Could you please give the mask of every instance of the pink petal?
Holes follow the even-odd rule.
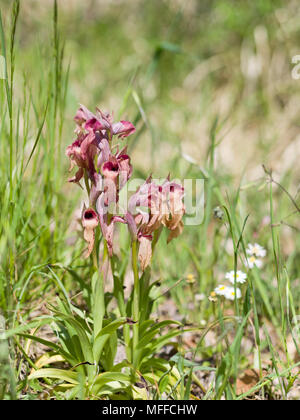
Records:
[[[121,138],[127,137],[128,136],[134,133],[136,130],[134,126],[131,122],[122,120],[121,121],[112,125],[113,134],[116,135],[117,135]]]

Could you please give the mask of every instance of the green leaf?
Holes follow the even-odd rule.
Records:
[[[54,350],[58,353],[62,355],[65,359],[73,364],[76,364],[77,362],[69,353],[65,351],[58,345],[48,340],[43,339],[34,335],[26,334],[17,334],[25,338],[38,342],[43,345],[53,349]]]
[[[94,327],[94,337],[96,337],[101,330],[103,322],[103,318],[105,314],[105,301],[103,283],[103,277],[102,273],[98,273],[96,270],[92,278],[92,284],[93,296],[94,298],[92,304],[93,308],[92,309],[93,313]]]
[[[93,348],[94,359],[98,365],[100,358],[103,348],[110,336],[112,334],[122,325],[126,323],[127,321],[125,317],[117,319],[111,322],[107,325],[99,332],[94,341]]]
[[[19,326],[12,329],[6,331],[2,333],[0,338],[5,339],[9,338],[13,336],[37,327],[53,322],[53,317],[48,317],[50,316],[42,317],[44,316],[40,317],[36,320],[28,323],[24,325],[19,325]]]
[[[271,304],[269,300],[267,291],[265,286],[261,279],[257,269],[254,269],[253,272],[255,283],[256,286],[259,292],[264,303],[266,309],[274,325],[277,326],[278,324],[277,320],[274,314]]]
[[[47,368],[43,368],[45,369],[40,369],[35,371],[31,374],[30,374],[28,378],[29,380],[41,378],[52,378],[61,380],[72,384],[77,385],[79,384],[77,377],[77,373],[72,371],[62,370],[64,369]]]
[[[141,349],[143,348],[150,342],[160,329],[173,324],[181,326],[183,326],[183,324],[178,321],[168,320],[164,320],[166,321],[163,321],[153,325],[149,330],[145,332],[139,341],[137,348],[137,349]]]
[[[99,395],[100,392],[101,394],[101,388],[108,383],[117,381],[122,383],[126,385],[130,385],[132,382],[132,375],[119,372],[107,372],[100,374],[94,382],[92,389],[92,391],[95,395]]]
[[[94,361],[93,356],[92,347],[89,339],[85,330],[81,324],[76,318],[71,315],[69,315],[56,311],[56,315],[63,319],[64,321],[72,326],[76,332],[78,336],[79,343],[80,343],[85,360],[91,363]]]

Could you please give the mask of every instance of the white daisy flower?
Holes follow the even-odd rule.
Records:
[[[254,245],[249,243],[246,251],[248,255],[257,257],[262,258],[266,256],[266,251],[263,247],[256,243]]]
[[[254,256],[249,257],[247,260],[248,265],[251,270],[254,266],[255,266],[259,268],[260,268],[264,265],[263,264],[262,260],[261,260],[257,258],[253,255]]]
[[[214,290],[215,294],[220,296],[224,296],[228,287],[229,286],[222,285],[217,286]]]
[[[227,287],[226,290],[225,295],[224,295],[226,299],[233,300],[231,301],[235,300],[235,291],[234,287]],[[241,298],[241,290],[238,288],[236,288],[236,298],[239,299]]]
[[[245,273],[239,270],[236,273],[236,282],[242,284],[246,282],[247,276]],[[233,285],[235,282],[235,272],[234,270],[227,273],[226,272],[225,278],[228,279]]]

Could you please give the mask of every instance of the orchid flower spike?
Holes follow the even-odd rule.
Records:
[[[100,165],[109,159],[111,154],[110,147],[110,142],[115,134],[120,138],[127,137],[135,132],[135,128],[132,123],[123,120],[113,124],[113,119],[111,115],[103,112],[97,108],[95,114],[88,110],[85,106],[81,105],[74,118],[76,125],[75,132],[77,136],[76,140],[66,149],[66,154],[69,158],[71,163],[70,170],[76,165],[78,169],[74,177],[69,180],[71,182],[79,183],[86,170],[90,180],[95,184],[95,175],[97,172],[94,165],[95,156],[98,155],[98,165]],[[130,172],[131,168],[129,156],[123,154],[117,156],[121,169]]]

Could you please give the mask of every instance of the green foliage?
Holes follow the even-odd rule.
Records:
[[[0,399],[27,399],[46,398],[44,392],[58,399],[110,398],[119,399],[243,399],[258,394],[260,398],[288,398],[299,377],[299,314],[300,290],[298,166],[284,163],[297,133],[299,114],[296,107],[300,86],[290,75],[291,51],[297,51],[299,41],[298,8],[281,0],[229,1],[133,1],[120,11],[118,5],[96,8],[91,15],[86,4],[71,11],[58,1],[31,16],[32,2],[14,0],[1,2],[0,27],[1,54],[5,59],[6,78],[0,84]],[[132,278],[130,242],[122,227],[118,234],[119,250],[112,260],[113,286],[104,284],[101,275],[90,262],[82,259],[83,241],[77,230],[76,213],[82,194],[69,186],[64,150],[73,138],[72,118],[78,103],[115,109],[120,118],[131,116],[138,132],[128,142],[128,149],[138,163],[135,175],[144,178],[149,171],[156,177],[201,178],[205,180],[205,204],[204,219],[200,226],[187,226],[178,241],[167,245],[164,232],[156,247],[152,267],[138,277],[138,293],[128,295],[128,279]],[[212,302],[208,297],[227,272],[239,268],[247,271],[248,281],[243,287],[241,300]],[[244,265],[247,243],[257,241],[269,251],[263,268],[250,270]],[[259,381],[250,389],[240,394],[236,381],[248,366],[258,371]],[[251,77],[251,60],[261,63],[260,73]],[[187,283],[187,275],[193,273],[194,283]],[[121,362],[117,355],[121,348],[125,354]],[[270,166],[279,167],[273,178]],[[187,345],[187,334],[194,336]],[[265,171],[257,168],[266,162]]]

